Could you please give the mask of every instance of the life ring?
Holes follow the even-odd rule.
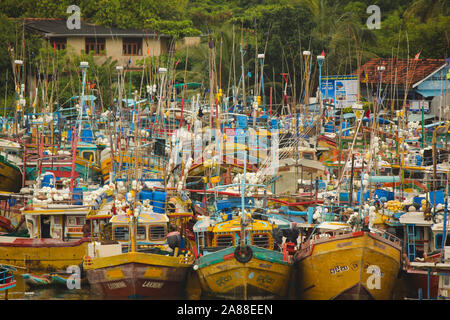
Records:
[[[246,263],[250,261],[252,258],[253,254],[252,249],[248,246],[239,246],[241,245],[237,246],[234,252],[234,256],[237,261],[242,263]]]

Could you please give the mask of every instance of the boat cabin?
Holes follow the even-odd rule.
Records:
[[[34,208],[30,210],[23,210],[23,214],[25,217],[26,224],[30,238],[39,239],[43,239],[48,238],[65,240],[76,239],[81,239],[83,236],[83,226],[86,222],[86,216],[89,212],[89,208],[73,208],[61,205],[58,207],[38,208]]]
[[[204,217],[195,224],[193,228],[196,237],[197,252],[204,254],[230,247],[239,245],[241,238],[241,221],[240,217],[230,218],[230,216],[225,214],[222,221],[213,220],[211,217]],[[275,240],[272,232],[277,226],[267,220],[259,220],[253,219],[246,228],[247,232],[246,237],[246,243],[271,250],[275,249]]]
[[[4,139],[0,139],[0,156],[6,161],[13,163],[17,165],[21,163],[22,161],[23,154],[21,146],[18,143]]]
[[[136,230],[136,243],[138,247],[155,246],[167,245],[167,240],[169,219],[165,214],[153,213],[142,213],[137,217]],[[124,247],[128,247],[131,243],[130,220],[129,216],[125,215],[115,215],[110,220],[112,227],[112,240],[120,243]]]

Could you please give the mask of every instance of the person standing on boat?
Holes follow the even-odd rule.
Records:
[[[91,233],[91,228],[89,223],[90,222],[86,220],[86,221],[82,228],[83,236],[83,237],[88,238],[86,237],[90,237]]]

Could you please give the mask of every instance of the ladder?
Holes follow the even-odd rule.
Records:
[[[416,256],[415,247],[415,225],[413,224],[408,224],[406,225],[407,237],[407,248],[408,260],[413,262]]]

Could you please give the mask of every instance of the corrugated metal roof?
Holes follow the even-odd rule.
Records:
[[[96,25],[82,21],[80,29],[69,29],[65,20],[59,19],[45,19],[27,18],[25,21],[25,26],[27,29],[36,31],[45,34],[46,37],[65,37],[70,36],[111,37],[115,36],[126,37],[166,37],[168,36],[156,32],[143,29],[123,29],[98,25]]]

